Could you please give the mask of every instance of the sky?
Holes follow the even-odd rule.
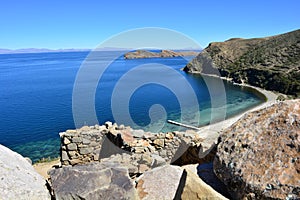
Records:
[[[121,32],[136,28],[151,27],[158,27],[171,29],[182,33],[194,39],[202,47],[206,47],[210,42],[221,41],[236,37],[243,38],[263,37],[278,34],[295,30],[300,28],[300,0],[243,0],[222,0],[183,0],[179,1],[175,0],[171,1],[155,0],[148,1],[134,0],[129,1],[105,0],[104,1],[98,0],[50,0],[46,1],[30,0],[5,0],[1,2],[0,11],[0,48],[14,49],[25,48],[47,48],[51,49],[70,48],[94,48],[107,39]]]

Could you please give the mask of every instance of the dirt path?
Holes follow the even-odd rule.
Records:
[[[49,176],[47,173],[51,168],[55,166],[59,166],[60,165],[60,161],[59,158],[50,162],[39,163],[35,163],[33,166],[35,170],[47,180],[48,180]]]

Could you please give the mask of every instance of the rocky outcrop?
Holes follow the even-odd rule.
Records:
[[[116,163],[112,162],[106,162],[98,163],[100,162],[95,162],[84,165],[70,166],[51,170],[50,173],[51,180],[54,193],[56,199],[67,200],[84,200],[107,199],[138,199],[137,194],[132,181],[129,177],[127,168],[123,167]]]
[[[139,198],[144,200],[151,199],[181,199],[185,200],[194,199],[201,199],[205,200],[214,199],[219,199],[223,200],[227,199],[217,192],[212,189],[211,187],[201,180],[197,174],[197,165],[189,165],[181,167],[169,165],[165,165],[144,173],[137,181],[137,189]],[[163,185],[165,189],[161,189]]]
[[[154,52],[143,50],[136,50],[138,51],[129,52],[124,55],[124,58],[127,59],[132,59],[149,58],[156,58],[173,57],[179,57],[190,56],[194,56],[198,55],[199,52],[189,51],[183,51],[179,52],[179,51],[163,50],[162,51],[157,53],[158,52]]]
[[[12,151],[4,146],[0,145],[0,199],[24,199],[39,200],[50,199],[50,194],[46,186],[46,181],[36,172],[29,161],[17,153]]]
[[[281,93],[299,96],[300,94],[300,30],[296,30],[285,34],[265,38],[245,39],[241,39],[237,38],[228,40],[224,42],[216,42],[212,43],[206,48],[185,67],[183,71],[195,73],[212,74],[228,78],[238,83],[246,83],[250,85],[281,92]]]
[[[250,113],[246,115],[227,130],[223,132],[219,139],[219,143],[217,153],[214,162],[214,170],[219,179],[222,180],[229,189],[234,199],[300,199],[300,104],[300,100],[298,99],[278,103],[264,109]]]

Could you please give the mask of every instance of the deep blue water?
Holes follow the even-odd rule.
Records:
[[[66,130],[75,128],[72,111],[72,100],[73,88],[79,68],[89,52],[65,52],[61,53],[10,54],[0,55],[0,143],[35,161],[43,157],[53,157],[58,156],[60,143],[58,133]],[[210,110],[211,104],[210,94],[203,78],[199,75],[186,74],[180,70],[191,58],[165,58],[126,60],[119,56],[106,70],[100,80],[95,95],[95,110],[100,124],[106,121],[116,121],[111,109],[112,105],[111,99],[114,89],[123,75],[127,74],[140,65],[149,64],[136,75],[122,84],[127,86],[121,90],[116,97],[117,110],[121,112],[118,108],[126,101],[121,98],[137,81],[146,80],[152,75],[148,69],[155,69],[155,65],[161,65],[169,66],[171,70],[161,73],[154,74],[157,80],[140,86],[131,95],[129,101],[130,116],[137,125],[151,131],[156,130],[150,123],[149,110],[153,104],[158,104],[165,108],[166,114],[165,119],[179,120],[181,116],[180,101],[177,97],[182,95],[189,106],[185,108],[190,111],[190,123],[198,126],[208,124],[211,116]],[[233,116],[262,102],[258,96],[243,88],[224,82],[226,94],[226,117]],[[186,80],[191,87],[201,110],[199,123],[193,122],[193,105],[188,104],[193,102],[188,89],[181,82]],[[107,61],[116,54],[113,52],[99,52],[97,59],[101,61]],[[176,86],[177,94],[173,93],[168,86],[159,85],[157,79],[163,81],[170,85]],[[160,110],[154,110],[153,116],[158,118],[157,123],[164,124],[165,118],[160,118],[161,114]],[[176,126],[165,124],[162,131],[179,130]],[[79,123],[83,125],[92,125],[96,122],[91,119],[86,118]],[[87,76],[85,84],[88,89],[90,82]],[[84,91],[79,98],[86,98]],[[207,77],[211,82],[215,79]],[[179,76],[174,76],[174,70]]]

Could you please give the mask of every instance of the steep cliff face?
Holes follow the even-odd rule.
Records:
[[[184,68],[184,71],[194,73],[200,73],[220,75],[220,76],[230,78],[235,82],[242,83],[242,82],[270,90],[278,91],[285,94],[289,94],[299,96],[300,94],[300,30],[295,31],[271,37],[251,39],[244,39],[236,38],[228,40],[224,42],[216,42],[212,43],[206,48]]]

